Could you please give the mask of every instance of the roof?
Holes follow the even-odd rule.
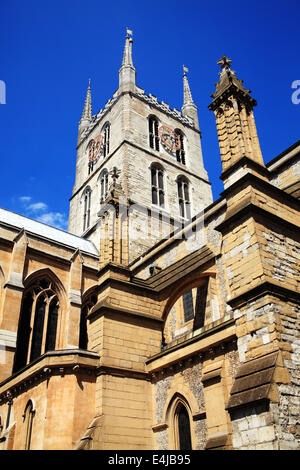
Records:
[[[25,231],[37,236],[45,238],[75,249],[78,249],[86,253],[94,255],[100,255],[94,244],[90,241],[65,231],[48,225],[2,208],[0,208],[0,222],[18,229],[24,229]]]

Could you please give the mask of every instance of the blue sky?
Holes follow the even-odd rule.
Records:
[[[0,206],[56,226],[66,229],[69,205],[75,175],[76,145],[78,124],[82,111],[89,77],[92,81],[93,114],[97,113],[118,87],[118,71],[121,64],[126,27],[134,31],[133,58],[137,73],[137,84],[149,93],[179,109],[182,105],[182,63],[189,67],[189,80],[194,100],[198,107],[204,162],[212,184],[214,199],[218,198],[223,186],[219,178],[221,167],[214,115],[208,109],[218,76],[219,66],[215,63],[224,53],[232,59],[232,67],[256,100],[255,117],[265,164],[299,139],[300,105],[292,103],[292,83],[300,79],[299,60],[299,32],[300,8],[297,0],[257,1],[216,0],[212,2],[189,0],[184,2],[175,0],[128,1],[64,0],[56,1],[12,0],[2,3],[0,25],[1,65],[0,79],[6,90],[6,104],[0,104],[0,147],[1,169]]]

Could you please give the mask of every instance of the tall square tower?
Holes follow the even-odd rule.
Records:
[[[128,240],[128,263],[141,255],[157,241],[169,235],[212,202],[211,186],[204,168],[201,146],[201,134],[198,123],[197,108],[193,101],[185,69],[183,76],[184,101],[181,111],[172,108],[165,102],[159,102],[155,96],[146,93],[136,85],[136,72],[132,59],[132,37],[127,33],[122,64],[119,73],[119,87],[112,97],[96,115],[92,115],[91,87],[89,83],[83,114],[79,124],[79,128],[75,184],[70,202],[69,231],[89,239],[99,246],[101,235],[100,220],[111,195],[111,191],[117,180],[122,202],[129,205],[128,219],[129,225],[125,235]]]

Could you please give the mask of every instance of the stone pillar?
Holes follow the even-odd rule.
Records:
[[[11,259],[9,274],[3,289],[2,312],[0,312],[0,335],[1,341],[0,345],[1,349],[1,362],[6,364],[1,369],[1,373],[0,382],[11,374],[12,370],[16,345],[18,325],[24,287],[23,283],[24,269],[28,242],[25,231],[22,229],[13,241],[14,243]]]

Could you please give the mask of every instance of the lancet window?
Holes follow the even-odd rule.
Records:
[[[177,129],[175,129],[175,132],[177,137],[177,141],[176,158],[178,162],[184,164],[184,166],[186,162],[185,157],[184,138],[184,136],[181,130]]]
[[[109,170],[105,169],[101,172],[99,179],[100,187],[100,203],[102,203],[107,198],[108,192],[108,171]]]
[[[90,224],[90,219],[91,199],[91,188],[88,186],[85,190],[83,194],[84,213],[83,214],[83,231],[87,230],[89,228]]]
[[[104,159],[109,153],[110,149],[110,124],[108,123],[106,123],[103,129],[103,155]]]
[[[181,217],[188,219],[191,217],[190,203],[189,190],[189,185],[188,180],[184,177],[182,176],[177,179],[178,198],[179,208],[179,213]]]
[[[154,116],[150,116],[149,119],[149,144],[152,149],[159,151],[159,135],[158,131],[159,125],[158,119]]]
[[[164,180],[163,169],[158,165],[155,164],[151,166],[151,183],[152,199],[152,203],[161,207],[164,207],[165,203],[164,184]]]

